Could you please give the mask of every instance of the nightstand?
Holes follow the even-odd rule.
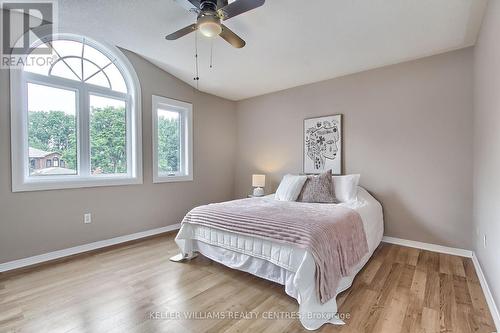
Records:
[[[249,194],[248,196],[247,194],[247,198],[261,198],[265,196],[254,196],[253,194]]]

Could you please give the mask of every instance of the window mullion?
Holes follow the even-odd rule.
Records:
[[[90,177],[90,124],[90,116],[89,93],[87,88],[83,84],[79,90],[79,102],[80,110],[79,114],[80,118],[80,127],[79,125],[80,133],[80,175],[84,177]]]

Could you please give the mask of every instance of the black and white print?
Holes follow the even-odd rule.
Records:
[[[321,173],[331,169],[333,174],[341,174],[342,160],[342,119],[341,115],[335,115],[323,117],[304,119],[304,173]]]

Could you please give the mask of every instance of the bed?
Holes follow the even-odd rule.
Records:
[[[209,226],[190,223],[183,223],[177,235],[175,240],[180,249],[183,258],[188,259],[199,253],[212,260],[231,268],[241,270],[262,278],[284,285],[286,293],[297,300],[299,304],[298,316],[303,326],[309,330],[315,330],[327,323],[339,325],[344,323],[337,314],[336,295],[350,287],[357,273],[362,269],[382,240],[383,232],[383,218],[382,205],[362,187],[358,187],[357,201],[335,205],[351,209],[357,212],[361,218],[363,230],[366,236],[368,251],[357,263],[347,276],[343,276],[338,282],[334,297],[326,302],[321,302],[316,291],[315,261],[311,251],[288,243],[278,242],[272,239],[222,229]],[[259,200],[275,200],[272,195]],[[304,205],[304,203],[292,203],[298,205]]]

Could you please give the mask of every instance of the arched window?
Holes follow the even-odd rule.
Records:
[[[142,183],[140,87],[135,71],[125,56],[118,49],[81,36],[70,34],[58,34],[45,37],[35,43],[23,69],[11,69],[11,76],[13,175],[13,191],[130,184]],[[29,165],[29,151],[38,153],[55,154],[64,160],[64,169],[41,170]],[[50,52],[50,56],[36,58],[40,51]],[[57,156],[52,164],[62,167]]]

